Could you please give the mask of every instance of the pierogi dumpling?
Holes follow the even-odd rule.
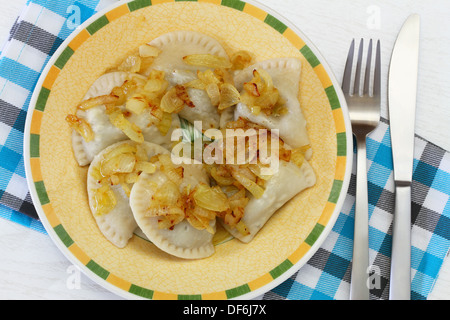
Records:
[[[222,46],[217,40],[202,33],[191,31],[180,30],[180,31],[169,32],[151,41],[149,45],[158,48],[161,52],[155,59],[151,67],[169,74],[176,70],[187,70],[192,72],[195,74],[197,70],[204,71],[208,68],[204,67],[194,66],[186,64],[182,59],[186,56],[196,54],[209,54],[224,57],[228,57],[226,52]]]
[[[287,113],[279,116],[269,116],[261,112],[257,115],[253,114],[249,107],[243,103],[239,103],[236,108],[235,115],[235,119],[241,117],[272,130],[278,128],[280,137],[286,144],[293,148],[299,148],[309,144],[309,140],[306,127],[306,121],[303,115],[298,97],[299,95],[299,87],[301,71],[301,60],[294,58],[274,58],[257,63],[235,74],[235,84],[237,89],[242,92],[245,83],[252,79],[254,70],[262,69],[268,73],[272,78],[274,87],[278,89],[281,97],[286,103]]]
[[[158,223],[161,217],[153,216],[149,215],[149,209],[156,200],[156,193],[163,188],[166,183],[171,183],[169,176],[159,168],[155,173],[149,174],[141,174],[138,180],[135,184],[131,192],[130,203],[135,219],[138,225],[147,238],[155,245],[162,250],[176,257],[187,259],[199,259],[211,256],[215,250],[212,242],[216,220],[214,219],[210,221],[209,226],[210,232],[206,229],[200,230],[194,227],[185,219],[171,227],[167,228],[160,227]],[[181,194],[187,189],[193,190],[198,184],[202,183],[209,186],[209,178],[202,164],[182,164],[183,171],[181,183],[176,186]]]
[[[112,144],[129,139],[124,132],[112,124],[107,113],[104,105],[100,105],[86,110],[78,110],[76,115],[80,118],[85,120],[90,126],[94,136],[93,140],[86,142],[84,138],[74,130],[72,134],[72,142],[75,158],[80,166],[84,166],[90,164],[94,157],[101,151]],[[172,114],[172,123],[171,128],[167,134],[162,135],[156,125],[150,125],[150,118],[144,114],[138,115],[131,113],[127,119],[132,123],[137,125],[142,131],[144,140],[161,145],[167,148],[171,146],[171,134],[173,130],[180,127],[179,118],[176,114]],[[83,101],[93,98],[111,94],[113,88],[122,86],[124,82],[133,78],[139,78],[143,80],[147,78],[141,75],[118,71],[105,74],[95,81],[84,97]],[[125,104],[119,108],[125,111]]]
[[[223,222],[222,224],[225,229],[231,233],[234,237],[245,243],[250,242],[272,216],[275,212],[291,199],[304,190],[313,186],[316,182],[316,176],[310,164],[305,160],[300,168],[291,162],[280,161],[278,172],[271,177],[267,182],[263,196],[258,199],[252,197],[245,208],[242,220],[250,233],[246,235],[241,234],[237,229],[231,228]]]
[[[207,67],[189,65],[183,61],[183,57],[196,54],[208,54],[226,58],[228,59],[227,53],[218,41],[204,34],[192,31],[175,31],[163,35],[148,43],[161,51],[152,64],[152,68],[166,72],[166,78],[172,86],[184,84],[197,78],[197,71],[205,71]],[[185,107],[178,115],[192,123],[196,121],[202,121],[203,129],[219,128],[220,120],[220,115],[216,107],[212,105],[211,101],[205,90],[193,88],[188,88],[188,92],[190,99],[196,108]]]
[[[132,236],[137,226],[129,204],[129,193],[138,174],[143,174],[138,167],[143,164],[152,167],[148,160],[153,156],[166,153],[169,154],[168,150],[158,145],[148,142],[140,144],[128,140],[122,142],[116,143],[108,147],[95,156],[88,170],[87,187],[90,207],[96,222],[100,230],[107,239],[116,246],[120,248],[125,247]],[[127,172],[120,172],[121,169]]]

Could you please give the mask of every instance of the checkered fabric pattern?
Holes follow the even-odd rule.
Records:
[[[450,153],[416,136],[415,141],[415,154],[412,193],[412,289],[411,298],[415,300],[425,300],[430,293],[449,248],[450,242]],[[356,185],[356,165],[354,167],[348,194],[334,228],[322,246],[301,270],[282,284],[264,295],[263,299],[349,299],[352,252]],[[388,121],[383,118],[380,125],[367,140],[368,164],[369,220],[369,262],[371,266],[372,288],[370,292],[371,299],[389,299],[389,281],[392,234],[393,210],[395,202],[391,142]]]
[[[25,123],[28,108],[34,88],[44,67],[57,49],[76,27],[90,17],[97,11],[118,0],[71,0],[67,1],[49,0],[30,0],[12,28],[9,39],[3,48],[0,58],[0,206],[0,215],[30,227],[41,229],[34,221],[37,217],[27,186],[25,174],[23,154],[23,139]]]
[[[41,223],[31,217],[37,218],[27,187],[22,152],[25,120],[33,89],[44,67],[52,55],[77,24],[83,22],[99,9],[118,0],[30,0],[11,31],[11,35],[0,56],[0,216],[45,233]],[[450,245],[450,154],[417,136],[416,145],[412,198],[412,272],[412,299],[426,299],[432,288]],[[261,299],[348,299],[352,253],[356,180],[354,171],[346,200],[334,228],[322,246],[301,270],[281,285],[263,295]],[[389,128],[388,121],[384,120],[368,140],[369,173],[370,262],[373,266],[372,275],[374,285],[370,295],[374,299],[387,299],[391,248],[392,214],[395,201]]]

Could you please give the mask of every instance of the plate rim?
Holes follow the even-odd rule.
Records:
[[[341,211],[349,186],[353,160],[352,154],[353,148],[352,130],[346,101],[338,81],[326,60],[315,45],[298,27],[276,11],[254,0],[227,0],[228,3],[250,4],[276,19],[292,31],[304,42],[323,67],[333,87],[342,111],[343,121],[345,126],[346,156],[345,174],[342,180],[341,188],[332,213],[320,234],[315,240],[313,244],[303,256],[280,275],[263,285],[246,293],[227,299],[231,300],[245,300],[255,298],[279,285],[285,281],[301,268],[317,251],[331,232]],[[118,287],[102,278],[79,260],[67,247],[51,225],[41,203],[33,177],[31,166],[31,125],[37,102],[45,81],[51,69],[72,41],[84,30],[97,20],[113,10],[133,2],[140,3],[146,0],[125,0],[109,6],[98,12],[81,24],[59,47],[48,61],[39,78],[32,95],[27,113],[24,135],[24,161],[26,178],[31,197],[41,222],[54,243],[69,261],[76,266],[91,280],[120,297],[127,299],[146,299],[146,298]],[[224,1],[219,0],[216,4],[224,7]],[[178,0],[166,0],[161,3],[171,3]],[[159,4],[148,1],[150,6]],[[199,3],[210,2],[198,0]]]

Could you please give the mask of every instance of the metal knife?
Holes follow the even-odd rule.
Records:
[[[412,14],[405,22],[399,34],[395,44],[391,59],[389,74],[388,95],[388,100],[395,185],[395,207],[393,229],[393,238],[389,294],[391,300],[409,300],[411,293],[411,189],[413,169],[414,140],[418,70],[420,21],[419,15]]]

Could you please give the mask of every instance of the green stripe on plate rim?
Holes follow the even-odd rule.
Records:
[[[244,11],[243,10],[246,4],[245,2],[238,0],[222,0],[221,3],[222,6],[225,6],[230,7],[236,9],[240,11]]]
[[[108,18],[104,15],[103,15],[87,27],[86,28],[90,35],[93,35],[105,26],[109,24],[109,22]]]
[[[277,278],[292,267],[293,265],[293,263],[289,260],[287,259],[278,266],[269,272],[273,279],[275,279]]]
[[[133,284],[130,287],[129,292],[138,296],[148,299],[153,299],[154,291],[149,289],[144,288]]]
[[[343,181],[341,180],[334,180],[330,193],[328,201],[332,203],[336,204],[338,200],[342,189],[343,183]]]
[[[30,134],[30,157],[33,158],[39,158],[40,156],[40,135],[34,134]]]
[[[50,90],[44,87],[42,87],[42,88],[38,96],[38,97],[35,108],[37,110],[44,112],[47,101],[50,95]]]
[[[268,13],[264,21],[264,22],[269,25],[277,31],[282,34],[285,32],[288,27],[283,23],[273,16],[269,14]]]
[[[326,87],[325,91],[329,100],[332,110],[338,109],[341,108],[340,102],[335,89],[334,86],[331,86],[327,88]]]
[[[98,264],[93,260],[90,260],[85,266],[97,275],[104,280],[106,280],[110,274],[110,272],[105,269]]]
[[[178,300],[202,300],[202,295],[178,295]],[[181,1],[187,1],[185,0],[178,0]],[[192,1],[194,0],[190,0],[188,1]]]
[[[74,54],[74,50],[68,46],[67,46],[61,54],[56,61],[54,65],[60,69],[62,70],[66,64],[72,56]]]
[[[45,186],[43,181],[37,181],[39,182],[35,182],[35,188],[40,202],[42,206],[50,203],[50,202]]]
[[[337,145],[337,155],[340,156],[347,156],[347,141],[346,132],[336,133]]]
[[[129,3],[128,2],[128,7],[131,13],[132,12],[138,10],[142,8],[144,8],[152,5],[152,4],[151,0],[136,0]]]
[[[322,225],[318,223],[317,223],[311,232],[305,240],[305,244],[306,243],[311,246],[315,243],[325,228],[326,227]]]
[[[54,230],[60,239],[64,244],[67,248],[74,244],[74,242],[72,238],[69,235],[63,226],[61,224],[55,227],[54,226]]]
[[[248,284],[244,284],[244,285],[231,289],[225,291],[227,298],[230,299],[243,295],[247,293],[251,292],[251,290]]]
[[[306,44],[304,47],[300,49],[300,51],[305,58],[310,64],[312,68],[314,68],[321,64],[319,60],[312,51]]]

